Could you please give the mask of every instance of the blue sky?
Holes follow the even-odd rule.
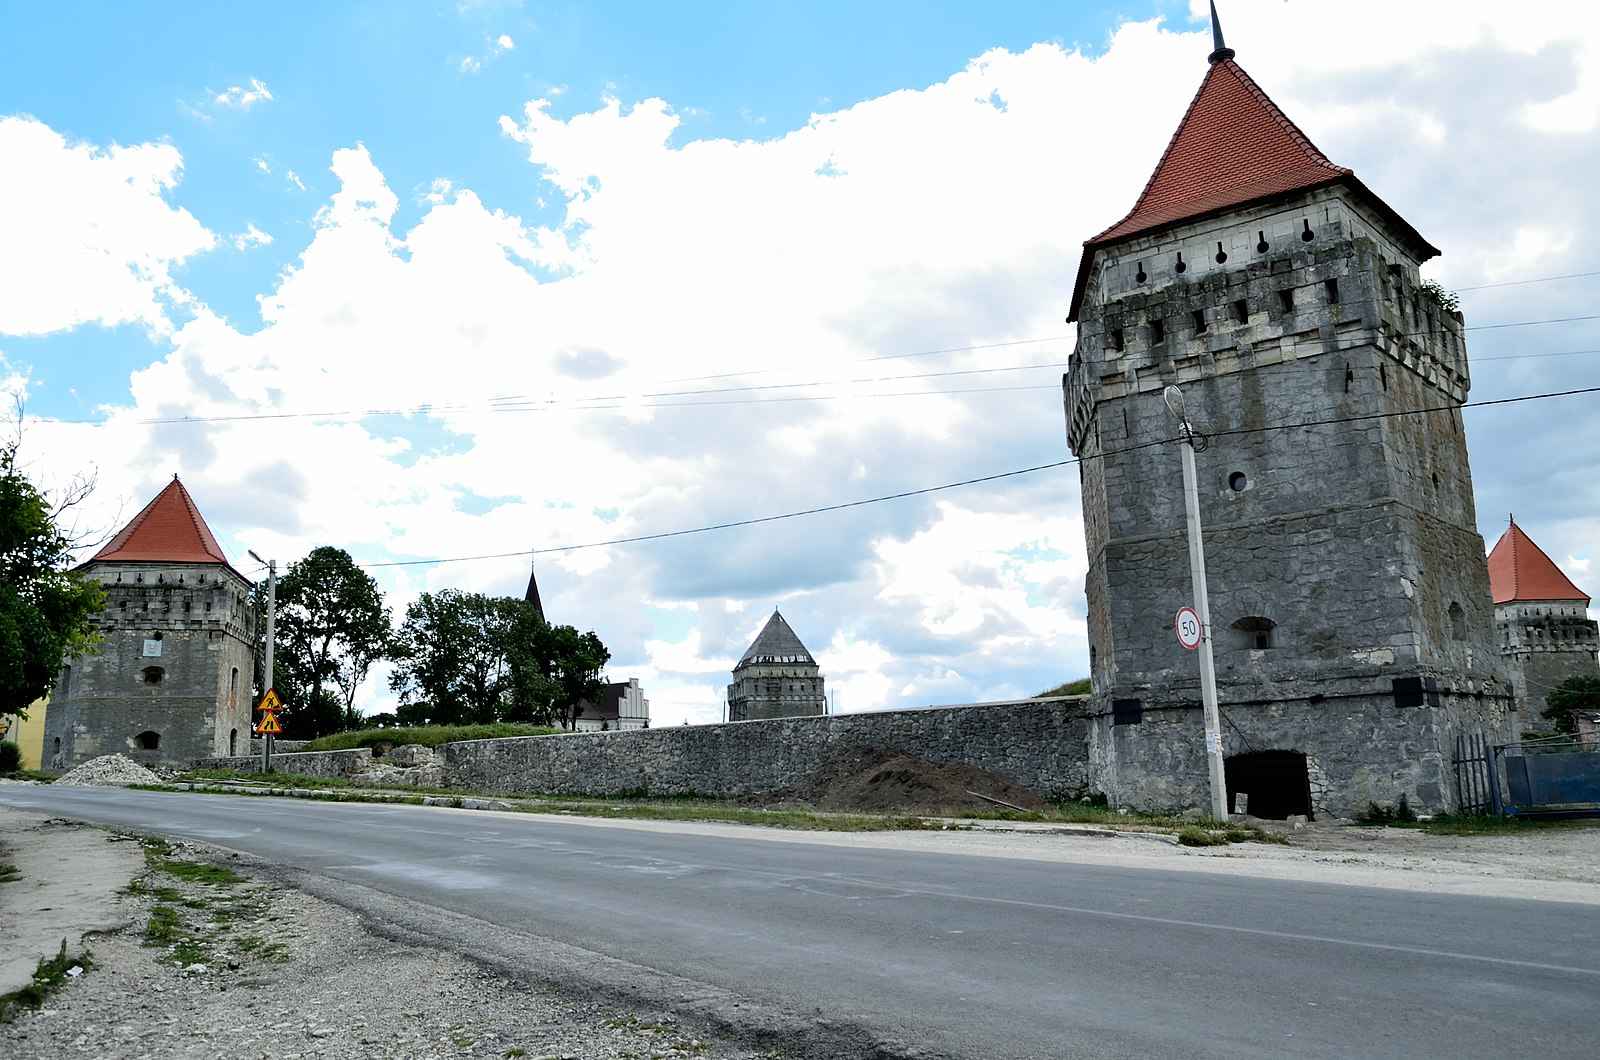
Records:
[[[1201,3],[280,4],[255,15],[212,5],[8,4],[0,23],[0,374],[27,403],[26,454],[47,484],[89,467],[101,476],[90,517],[113,530],[179,472],[233,556],[252,548],[286,563],[325,543],[373,564],[533,551],[553,617],[597,631],[614,651],[613,678],[640,676],[660,722],[717,718],[728,669],[776,606],[823,662],[843,710],[1029,695],[1086,671],[1078,482],[1071,466],[800,519],[616,547],[586,546],[880,497],[1067,460],[1058,383],[1072,340],[1064,318],[1081,241],[1126,212],[1203,75],[1210,41]],[[1600,386],[1600,329],[1591,261],[1600,213],[1587,189],[1600,162],[1600,15],[1564,3],[1227,0],[1221,13],[1241,63],[1329,156],[1349,167],[1445,251],[1425,272],[1463,294],[1476,400]],[[1591,591],[1600,508],[1592,396],[1467,411],[1481,526],[1492,543],[1509,512]],[[520,592],[529,558],[374,568],[399,610],[425,588]],[[378,680],[363,705],[385,705]]]

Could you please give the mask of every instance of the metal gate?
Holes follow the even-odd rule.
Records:
[[[1460,812],[1469,815],[1500,815],[1503,811],[1495,761],[1498,748],[1491,746],[1483,735],[1456,736],[1455,765]]]

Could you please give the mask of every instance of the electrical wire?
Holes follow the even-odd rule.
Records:
[[[611,394],[560,400],[522,395],[506,395],[482,400],[426,403],[412,406],[291,412],[234,413],[210,416],[189,415],[141,418],[130,422],[141,425],[166,425],[295,420],[299,419],[344,420],[389,416],[406,417],[470,411],[488,406],[490,412],[610,411],[622,408],[694,407],[709,403],[663,399],[717,395],[756,394],[833,385],[840,386],[1064,368],[1063,361],[1038,365],[1018,365],[848,379],[819,380],[686,390],[648,391],[636,394]],[[1039,342],[1064,341],[1068,336],[1053,337],[871,357],[852,363],[865,363],[1000,348]],[[1600,314],[1466,326],[1463,331],[1482,331],[1600,320]],[[871,398],[900,398],[928,393],[975,393],[983,390],[968,389],[930,392],[821,395],[803,400],[855,400]],[[1557,353],[1507,355],[1475,358],[1470,361],[1510,360],[1534,357],[1579,355],[1595,351],[1564,351]],[[666,381],[675,382],[737,378],[792,369],[760,369],[749,372]],[[60,423],[99,426],[110,420],[64,419]],[[1400,339],[1431,336],[1434,331],[1415,331],[1397,334]],[[772,399],[764,397],[744,401],[728,400],[713,404],[743,404]],[[1017,388],[983,388],[1001,390]]]
[[[1007,479],[1082,463],[1081,457],[1064,460],[928,487],[784,513],[685,529],[570,545],[474,555],[398,561],[378,561],[355,564],[368,569],[395,567],[429,566],[449,563],[526,557],[670,539],[729,529],[770,523],[937,493],[983,483]],[[1229,437],[1434,413],[1600,393],[1600,386],[1474,402],[1306,421],[1235,430],[1212,432],[1210,438]],[[1176,442],[1177,437],[1167,437],[1100,453],[1100,459]]]

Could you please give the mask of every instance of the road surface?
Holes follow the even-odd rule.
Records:
[[[969,1057],[1484,1057],[1592,1057],[1600,986],[1600,911],[1589,905],[1411,892],[970,854],[983,837],[950,835],[967,853],[886,849],[874,835],[793,836],[768,830],[688,828],[437,808],[43,786],[0,788],[0,801],[13,807],[201,842],[268,860],[375,914],[400,907],[444,910],[435,929],[440,946],[472,950],[476,925],[494,925],[498,951],[532,963],[548,957],[548,940],[676,977],[796,1014],[840,1037],[904,1042],[906,1055]],[[429,931],[427,916],[411,916],[410,930]],[[1039,837],[1064,846],[1094,840]]]

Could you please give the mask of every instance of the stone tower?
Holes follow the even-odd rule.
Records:
[[[1079,464],[1089,569],[1086,584],[1092,680],[1091,770],[1113,803],[1149,809],[1206,806],[1208,785],[1196,654],[1182,649],[1173,631],[1174,612],[1191,601],[1178,425],[1162,398],[1164,387],[1179,386],[1197,437],[1200,499],[1230,805],[1263,816],[1353,814],[1373,803],[1443,810],[1458,804],[1453,762],[1457,735],[1500,736],[1509,699],[1498,676],[1492,607],[1460,413],[1470,385],[1461,317],[1419,282],[1418,266],[1439,252],[1351,172],[1325,157],[1239,66],[1217,30],[1209,71],[1129,215],[1086,242],[1070,309],[1078,337],[1064,385],[1068,440]]]
[[[232,568],[187,490],[175,475],[173,481],[79,571],[105,585],[106,609],[94,622],[103,639],[98,649],[64,669],[46,712],[44,768],[61,771],[103,754],[121,753],[147,766],[184,766],[194,759],[248,753],[252,717],[251,686],[254,623],[247,600],[252,584]]]
[[[1502,664],[1520,707],[1528,713],[1524,723],[1529,728],[1545,728],[1537,716],[1545,707],[1547,694],[1573,675],[1598,676],[1597,653],[1600,649],[1600,625],[1588,617],[1589,596],[1575,586],[1513,520],[1489,554],[1488,564]]]
[[[734,680],[727,688],[728,721],[738,721],[826,714],[824,681],[817,663],[777,610],[732,671]]]

